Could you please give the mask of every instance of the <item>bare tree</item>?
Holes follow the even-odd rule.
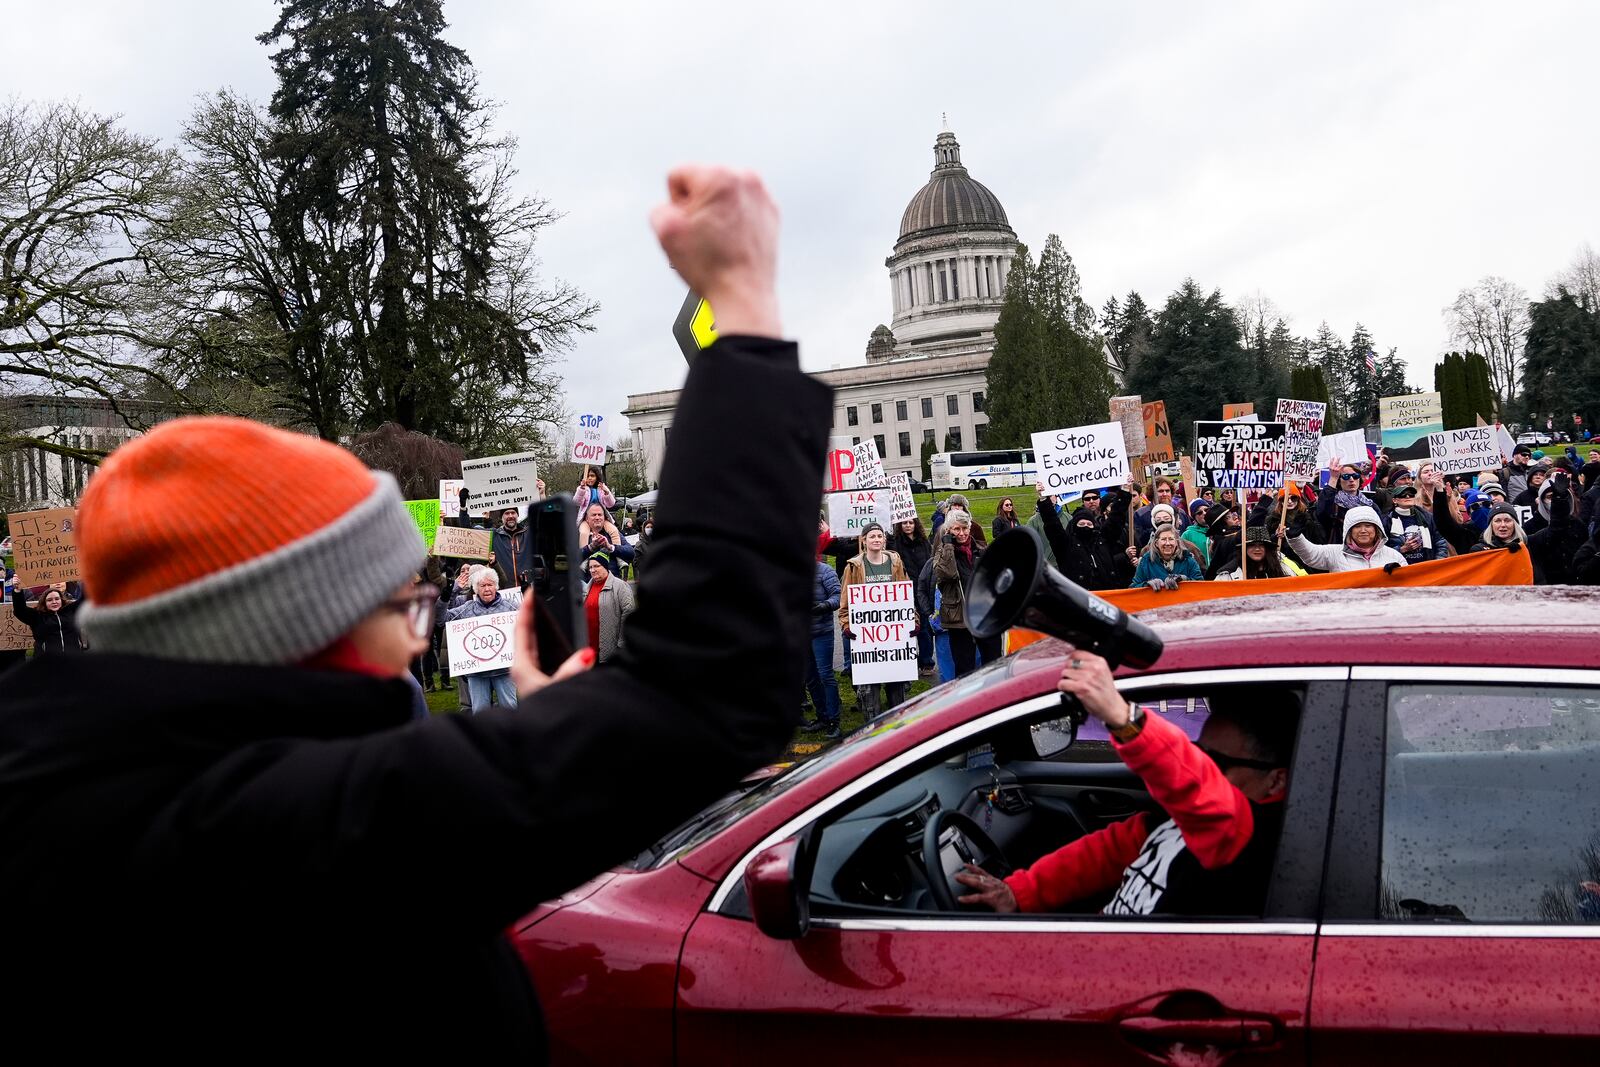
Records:
[[[1562,290],[1571,293],[1581,304],[1594,311],[1600,311],[1600,257],[1590,245],[1585,243],[1579,250],[1570,264],[1553,278],[1545,287],[1546,299],[1558,299]]]
[[[116,119],[94,115],[72,104],[37,105],[13,101],[0,105],[0,380],[13,391],[100,396],[131,426],[140,427],[137,415],[118,406],[125,398],[172,386],[150,357],[170,345],[154,312],[162,293],[151,281],[144,246],[152,228],[165,222],[172,199],[175,158],[154,141],[122,130]],[[99,457],[47,440],[35,440],[28,445],[92,462]]]
[[[1522,288],[1503,278],[1488,275],[1472,287],[1461,290],[1455,301],[1444,310],[1454,340],[1466,349],[1480,353],[1488,362],[1492,385],[1501,409],[1515,400],[1529,322],[1528,297]]]

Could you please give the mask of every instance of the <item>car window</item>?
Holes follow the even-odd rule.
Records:
[[[1389,692],[1382,830],[1382,915],[1393,920],[1562,923],[1600,920],[1600,690],[1527,685],[1393,686]]]

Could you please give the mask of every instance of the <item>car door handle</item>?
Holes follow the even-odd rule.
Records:
[[[1189,1019],[1174,1019],[1151,1015],[1135,1015],[1119,1020],[1119,1028],[1125,1036],[1140,1044],[1202,1044],[1231,1049],[1265,1048],[1276,1042],[1275,1026],[1270,1020],[1229,1015],[1211,1018]]]

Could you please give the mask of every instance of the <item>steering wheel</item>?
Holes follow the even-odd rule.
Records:
[[[999,847],[972,818],[955,809],[944,809],[937,812],[926,824],[923,837],[923,861],[930,894],[940,911],[957,911],[956,891],[943,869],[940,853],[940,840],[947,829],[954,828],[965,838],[975,853],[973,861],[981,866],[996,864],[1009,872],[1010,867]]]

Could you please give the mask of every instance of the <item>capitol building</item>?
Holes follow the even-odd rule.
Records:
[[[988,420],[985,411],[986,369],[994,347],[994,331],[1018,239],[997,196],[967,173],[955,135],[947,130],[937,135],[930,178],[911,198],[901,218],[898,237],[887,260],[892,308],[892,322],[872,329],[865,351],[865,365],[839,368],[813,374],[836,391],[832,438],[854,442],[874,438],[887,472],[907,471],[919,479],[922,444],[933,440],[942,452],[947,439],[955,450],[982,448]],[[649,481],[657,480],[679,390],[630,395],[625,411],[635,452],[643,456]]]

